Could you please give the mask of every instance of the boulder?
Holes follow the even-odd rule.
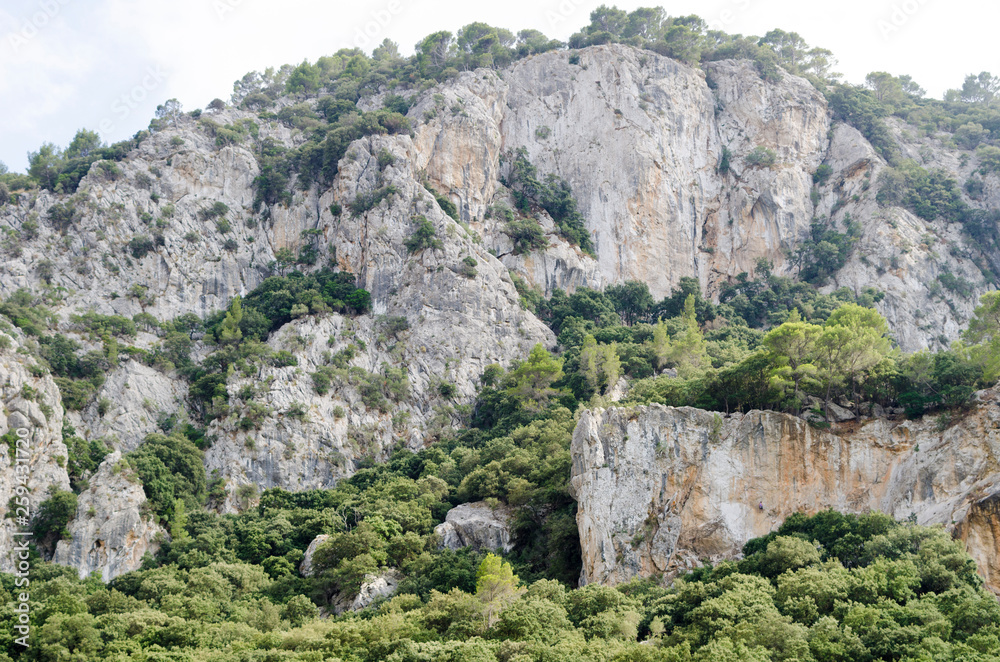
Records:
[[[368,575],[350,606],[350,611],[357,611],[366,608],[379,599],[392,596],[396,591],[402,576],[394,569],[387,569],[379,575]]]
[[[455,550],[470,546],[477,550],[501,550],[508,553],[513,547],[510,538],[510,525],[511,513],[509,508],[501,506],[494,508],[485,502],[477,502],[458,505],[447,513],[445,522],[435,528],[435,533],[442,537],[441,547]]]
[[[371,574],[366,576],[357,594],[337,594],[330,600],[330,609],[325,612],[337,615],[350,611],[359,611],[368,607],[378,600],[392,596],[396,591],[402,576],[395,568],[385,568],[378,574]]]
[[[856,418],[854,413],[848,409],[833,402],[828,402],[826,408],[829,416],[832,422],[843,422],[855,419]]]
[[[314,574],[312,565],[315,551],[331,537],[327,534],[320,534],[312,540],[305,551],[303,559],[300,564],[299,572],[304,577],[310,577]]]

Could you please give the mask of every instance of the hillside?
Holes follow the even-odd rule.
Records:
[[[11,452],[0,459],[1,542],[31,530],[38,583],[34,659],[464,659],[562,659],[586,644],[596,659],[994,659],[1000,649],[996,517],[996,383],[1000,375],[1000,107],[991,77],[972,77],[942,101],[926,99],[913,79],[874,72],[864,88],[838,82],[828,53],[780,30],[758,39],[710,32],[699,18],[601,8],[568,44],[478,24],[428,36],[408,59],[388,40],[370,55],[353,50],[242,77],[229,98],[187,113],[171,99],[135,138],[108,147],[86,129],[65,149],[43,144],[26,174],[0,173],[0,433]],[[728,624],[706,614],[732,601],[758,600],[768,618],[727,611]],[[832,526],[855,532],[863,561],[832,548]],[[835,597],[805,605],[810,572],[836,585]],[[30,478],[19,487],[18,436],[28,438]],[[26,488],[32,504],[30,526],[12,516]],[[878,639],[893,628],[904,630],[896,647]],[[4,555],[0,571],[15,572],[16,558]],[[121,632],[148,632],[134,645]]]

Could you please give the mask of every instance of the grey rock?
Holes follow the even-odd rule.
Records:
[[[185,381],[179,377],[167,375],[134,360],[127,360],[111,373],[93,401],[77,418],[78,432],[88,438],[105,437],[126,453],[137,448],[148,434],[161,431],[158,422],[161,417],[176,413],[183,408],[188,389]],[[112,404],[103,417],[99,413],[99,402],[105,398]]]
[[[672,576],[708,561],[737,557],[745,541],[772,532],[793,512],[813,513],[828,508],[855,514],[879,509],[900,521],[914,515],[919,524],[942,524],[962,540],[990,589],[1000,591],[1000,569],[993,532],[1000,529],[996,505],[1000,497],[1000,474],[996,473],[1000,443],[1000,408],[994,406],[1000,392],[994,391],[988,402],[974,406],[969,414],[942,431],[935,416],[899,421],[872,419],[852,430],[835,434],[815,429],[797,417],[768,411],[723,415],[692,408],[651,406],[583,411],[573,435],[571,489],[579,504],[578,520],[583,560],[582,582],[618,583],[660,572]],[[722,416],[723,424],[717,441],[711,441],[715,416]]]
[[[398,588],[399,582],[402,578],[400,574],[393,569],[388,569],[378,575],[371,575],[367,576],[358,593],[350,604],[350,611],[358,611],[366,608],[379,599],[392,596]]]
[[[856,417],[852,411],[831,401],[826,404],[826,409],[833,422],[843,422],[855,419]]]
[[[612,402],[617,402],[621,400],[626,396],[629,386],[627,379],[622,376],[616,383],[616,384],[609,389],[606,395],[607,399]]]
[[[13,454],[4,446],[0,452],[0,553],[0,571],[13,572],[17,561],[11,555],[15,542],[20,539],[13,535],[23,529],[15,524],[14,514],[8,511],[15,497],[28,497],[28,512],[33,516],[52,489],[70,490],[69,478],[65,468],[67,450],[62,441],[63,409],[58,388],[51,376],[34,377],[28,368],[35,363],[19,330],[11,328],[0,336],[11,339],[6,349],[0,350],[0,436],[23,429],[23,442],[16,442]],[[26,486],[28,494],[19,494]]]
[[[131,468],[121,464],[121,451],[115,451],[106,457],[91,480],[91,486],[79,495],[75,518],[68,524],[69,538],[58,542],[52,562],[76,568],[82,580],[95,571],[107,582],[122,574],[138,569],[146,553],[155,554],[159,547],[159,540],[166,533],[142,511],[146,499],[141,483]]]
[[[434,532],[442,538],[441,547],[455,550],[468,547],[478,550],[501,550],[508,553],[513,547],[510,537],[510,522],[511,514],[508,508],[501,506],[494,508],[484,502],[474,502],[457,506],[448,511],[444,522],[436,527]]]
[[[299,570],[300,574],[304,577],[309,577],[313,576],[313,558],[316,550],[331,537],[327,534],[320,534],[313,539],[308,546],[304,554]]]

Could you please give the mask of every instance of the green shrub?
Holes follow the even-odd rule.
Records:
[[[732,154],[728,147],[723,146],[719,162],[717,168],[717,173],[724,175],[730,171]]]
[[[394,195],[397,191],[393,185],[388,185],[377,189],[363,193],[358,193],[353,202],[349,205],[353,216],[359,216],[376,207],[381,201]]]
[[[827,164],[821,164],[813,174],[813,183],[821,187],[825,185],[832,174],[833,170],[831,166]]]
[[[153,434],[147,436],[140,447],[124,456],[135,471],[142,483],[145,494],[156,514],[168,521],[173,516],[175,500],[183,501],[188,511],[192,512],[200,508],[206,498],[206,476],[201,451],[185,436],[178,434],[169,435]]]
[[[941,285],[947,289],[964,298],[970,298],[974,291],[974,285],[966,279],[960,276],[956,276],[948,271],[939,274],[937,278]]]
[[[58,386],[63,404],[66,409],[73,411],[80,411],[89,403],[96,390],[94,384],[88,381],[61,377],[56,377],[54,380]]]
[[[228,206],[224,203],[218,200],[209,207],[199,211],[199,217],[204,221],[210,220],[223,217],[229,212]]]
[[[400,334],[410,329],[410,324],[408,319],[404,316],[385,316],[378,319],[378,329],[388,337],[386,338],[398,339]]]
[[[139,235],[134,237],[129,241],[128,248],[133,257],[137,259],[141,259],[151,252],[155,250],[156,244],[152,238],[146,235]]]
[[[435,195],[435,200],[443,211],[455,221],[459,221],[460,220],[457,208],[453,202],[445,196]]]
[[[471,279],[476,277],[478,273],[475,268],[479,263],[471,256],[466,256],[462,261],[457,272],[463,276]]]
[[[88,487],[88,479],[99,466],[101,462],[110,451],[102,439],[95,439],[88,441],[76,436],[71,432],[69,436],[64,435],[63,440],[68,452],[67,470],[73,491],[79,493]]]
[[[384,148],[381,148],[377,155],[377,163],[380,170],[383,170],[387,167],[395,163],[395,158],[391,152]]]
[[[549,243],[539,222],[531,217],[507,222],[504,228],[504,233],[510,237],[513,243],[513,255],[526,254],[547,248]]]
[[[443,249],[443,242],[435,237],[436,233],[433,224],[420,214],[413,219],[416,225],[416,227],[412,234],[403,242],[408,252],[412,254],[427,249],[438,250]]]
[[[54,489],[46,500],[42,502],[38,508],[37,515],[31,525],[36,544],[43,549],[54,552],[55,543],[69,535],[66,527],[69,522],[76,514],[77,496],[72,492]]]
[[[64,232],[81,220],[83,214],[70,202],[53,204],[47,211],[47,217],[57,231]]]
[[[583,252],[593,256],[594,248],[569,184],[553,173],[549,173],[542,182],[537,179],[537,168],[528,160],[526,148],[518,148],[513,154],[506,157],[510,162],[509,172],[504,182],[511,190],[519,209],[524,213],[530,212],[531,205],[538,205],[550,215],[564,238],[568,241],[580,247]]]
[[[748,167],[752,167],[770,168],[775,164],[777,155],[774,150],[758,145],[745,157],[745,162]]]
[[[799,245],[794,254],[795,261],[799,268],[799,276],[803,281],[819,285],[823,285],[830,276],[845,265],[861,233],[860,225],[847,215],[845,219],[846,232],[838,232],[832,223],[815,222],[811,224],[809,237]]]

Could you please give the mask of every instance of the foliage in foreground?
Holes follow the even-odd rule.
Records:
[[[982,662],[1000,660],[1000,604],[983,587],[960,543],[940,529],[901,524],[882,514],[846,516],[827,510],[812,517],[793,515],[776,533],[747,542],[744,559],[701,568],[665,587],[655,579],[639,580],[614,588],[594,584],[574,590],[547,578],[524,584],[506,561],[491,554],[481,559],[446,552],[421,575],[422,586],[404,583],[399,594],[360,613],[320,620],[315,602],[305,597],[310,581],[293,576],[274,555],[250,562],[220,556],[227,534],[204,528],[204,518],[188,527],[197,542],[185,542],[185,553],[162,565],[124,575],[105,587],[96,577],[80,581],[72,570],[36,561],[31,580],[33,627],[30,648],[23,652],[12,643],[14,576],[0,574],[0,660],[180,660],[225,662],[251,660],[349,660],[353,662],[447,660],[590,660],[687,662],[726,660],[824,662],[951,660]],[[306,538],[293,532],[307,519],[300,508],[285,511],[283,532],[254,528],[237,545],[261,548],[264,539],[278,545],[291,535],[293,547]],[[270,504],[303,505],[302,495],[273,493]],[[318,493],[308,498],[320,506],[324,497]]]

